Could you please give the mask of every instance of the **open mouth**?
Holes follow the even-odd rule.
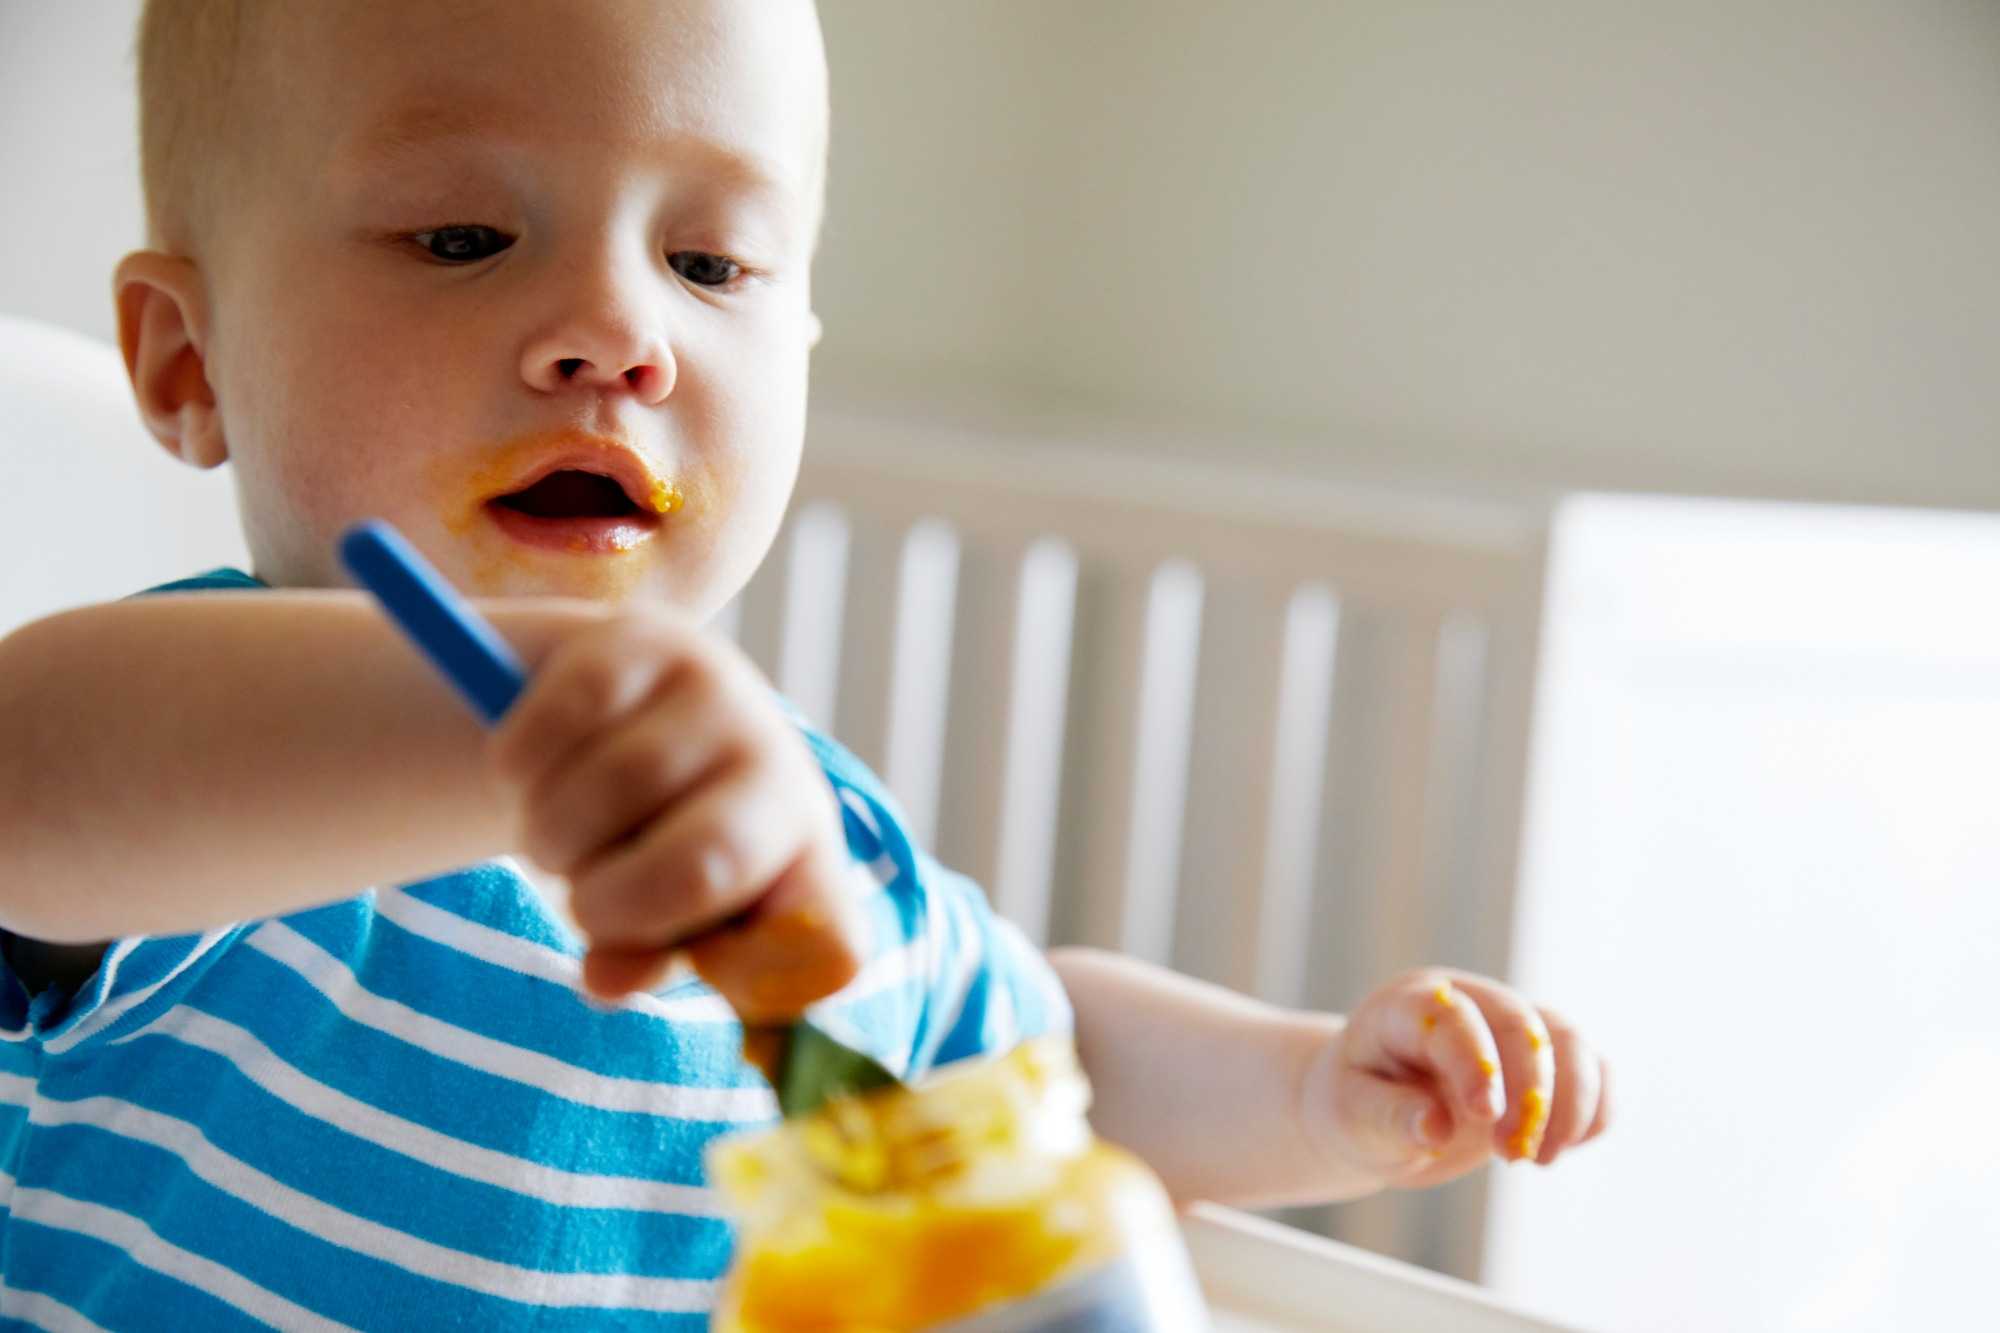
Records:
[[[636,505],[618,482],[608,477],[573,469],[563,469],[551,473],[523,490],[495,498],[491,504],[537,518],[564,519],[644,515],[652,517]]]
[[[656,532],[662,523],[662,513],[639,505],[620,482],[610,477],[580,469],[566,468],[552,471],[525,488],[486,501],[486,511],[505,534],[526,545],[566,552],[596,554],[633,550]]]

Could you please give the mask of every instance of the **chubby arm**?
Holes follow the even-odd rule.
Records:
[[[1379,985],[1347,1017],[1284,1010],[1133,960],[1091,950],[1057,950],[1050,957],[1072,998],[1080,1056],[1095,1091],[1094,1125],[1100,1134],[1133,1150],[1154,1167],[1177,1202],[1200,1198],[1248,1206],[1345,1200],[1388,1186],[1417,1187],[1442,1183],[1500,1158],[1552,1165],[1560,1154],[1598,1137],[1610,1121],[1608,1065],[1571,1023],[1491,979],[1447,968],[1416,968]]]
[[[1321,1054],[1342,1035],[1345,1024],[1341,1016],[1290,1011],[1129,958],[1093,949],[1055,949],[1048,954],[1073,1003],[1079,1054],[1094,1091],[1091,1121],[1098,1134],[1136,1153],[1154,1169],[1178,1204],[1202,1199],[1248,1207],[1354,1198],[1380,1189],[1381,1177],[1329,1158],[1313,1141],[1304,1108]]]
[[[330,590],[169,594],[72,610],[29,624],[0,641],[0,929],[48,943],[81,944],[127,935],[183,933],[331,901],[367,884],[406,881],[508,850],[510,808],[490,774],[481,729],[363,594]],[[564,633],[604,614],[588,602],[552,598],[488,600],[477,605],[533,666]]]

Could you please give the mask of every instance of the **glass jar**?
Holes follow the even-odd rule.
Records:
[[[1137,1157],[1094,1138],[1085,1118],[1089,1089],[1067,1038],[1044,1036],[994,1060],[948,1067],[924,1084],[838,1098],[767,1131],[721,1139],[709,1151],[709,1171],[741,1225],[737,1253],[711,1325],[720,1333],[942,1329],[971,1333],[1058,1328],[1068,1333],[1174,1333],[1208,1326],[1165,1189]]]

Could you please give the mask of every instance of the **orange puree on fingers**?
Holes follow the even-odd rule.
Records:
[[[1516,1160],[1528,1159],[1538,1153],[1548,1122],[1549,1108],[1546,1096],[1540,1088],[1529,1088],[1522,1094],[1522,1109],[1520,1125],[1508,1146],[1511,1154]]]

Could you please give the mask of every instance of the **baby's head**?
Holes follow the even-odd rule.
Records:
[[[819,32],[810,0],[365,0],[280,6],[258,0],[150,0],[139,33],[142,159],[153,248],[125,258],[116,274],[121,340],[144,421],[170,452],[199,467],[231,460],[255,572],[278,586],[338,586],[335,540],[351,520],[388,517],[468,592],[657,598],[706,616],[742,586],[770,546],[797,470],[811,342],[810,269],[823,186],[827,99]]]

